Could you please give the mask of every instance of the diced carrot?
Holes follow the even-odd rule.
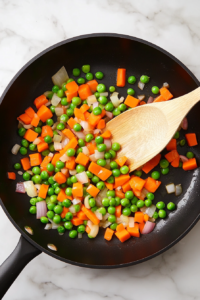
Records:
[[[127,161],[127,157],[125,156],[123,156],[115,160],[120,167],[122,167],[125,163]]]
[[[76,126],[77,122],[71,117],[67,122],[71,129],[72,127],[72,130],[75,124]]]
[[[104,129],[106,127],[105,120],[103,119],[101,119],[97,125],[97,129]]]
[[[97,195],[100,191],[98,188],[91,184],[87,187],[86,191],[93,197],[96,197]]]
[[[70,103],[71,102],[73,98],[78,96],[78,92],[76,91],[72,92],[68,91],[65,91],[65,94],[67,98],[67,102]]]
[[[177,146],[176,139],[172,139],[168,144],[166,147],[167,151],[177,150]]]
[[[122,189],[124,193],[130,190],[131,190],[130,182],[129,181],[123,185],[122,188]]]
[[[134,221],[135,222],[139,223],[143,223],[144,221],[144,214],[145,213],[141,212],[137,211],[139,212],[135,212]]]
[[[38,110],[41,106],[42,106],[46,104],[48,101],[45,95],[42,95],[38,97],[34,100],[34,104]]]
[[[88,220],[88,218],[84,212],[80,210],[77,214],[77,217],[82,220]]]
[[[175,167],[175,168],[179,167],[179,162],[180,158],[178,157],[171,162],[171,166]]]
[[[161,154],[159,154],[157,155],[149,161],[146,163],[145,164],[142,169],[142,172],[143,170],[146,174],[148,173],[155,167],[159,164],[161,158]]]
[[[64,129],[62,132],[65,136],[71,140],[71,139],[75,137],[74,133],[69,129]]]
[[[51,162],[52,158],[49,156],[45,156],[45,157],[42,162],[41,164],[41,168],[44,170],[48,170],[46,169],[48,164]]]
[[[80,108],[80,109],[83,114],[90,108],[87,104],[83,104]],[[85,115],[84,116],[85,118]]]
[[[198,145],[197,138],[196,139],[196,134],[194,133],[187,133],[189,134],[185,134],[186,139],[189,146],[194,146]]]
[[[135,223],[134,227],[131,227],[127,226],[127,228],[126,228],[128,232],[129,232],[131,236],[136,237],[140,237],[139,224]]]
[[[104,111],[103,109],[101,114],[96,116],[96,115],[93,114],[93,111],[90,115],[88,121],[91,126],[96,126],[101,119],[102,119],[105,114],[105,109]]]
[[[48,135],[51,137],[53,137],[53,131],[51,127],[47,125],[46,125],[42,127],[42,131],[41,136],[44,137]]]
[[[116,231],[118,232],[123,231],[125,228],[123,224],[121,222],[118,226],[117,224]]]
[[[145,225],[145,223],[143,222],[139,224],[139,229],[141,234]]]
[[[66,168],[70,170],[74,170],[76,165],[75,158],[76,157],[70,157],[70,160],[66,161],[65,166]]]
[[[58,195],[57,198],[58,201],[62,202],[66,199],[72,200],[73,199],[72,196],[70,196],[66,195],[65,190],[66,189],[61,189],[61,190]]]
[[[171,151],[165,155],[165,157],[168,161],[169,162],[171,163],[172,161],[179,157],[179,155],[177,151],[178,150],[173,150]]]
[[[136,189],[132,189],[135,196],[139,198],[140,196],[141,198],[141,191],[140,191]]]
[[[82,184],[79,182],[75,183],[73,183],[72,191],[73,197],[82,197],[83,195],[83,184]]]
[[[32,107],[28,107],[25,111],[25,112],[32,120],[34,118],[35,112]]]
[[[83,220],[82,220],[77,217],[73,217],[71,221],[74,226],[78,226],[82,224],[83,224]]]
[[[125,194],[120,190],[115,190],[115,194],[117,198],[118,197],[122,199],[125,198]]]
[[[30,159],[30,164],[33,168],[33,166],[37,166],[41,164],[42,162],[42,158],[40,153],[34,153],[36,154],[31,154],[29,155]]]
[[[155,98],[153,102],[162,102],[167,100],[161,95],[159,95],[159,96]]]
[[[85,231],[86,230],[87,231],[85,232],[89,234],[91,230],[89,226],[87,224]]]
[[[17,179],[16,178],[16,174],[13,172],[7,172],[8,178],[8,179],[13,180]]]
[[[65,218],[66,213],[69,212],[69,208],[65,207],[63,207],[63,212],[62,210],[61,217],[62,219]]]
[[[115,234],[120,241],[123,242],[124,242],[131,237],[130,233],[125,229],[124,230],[119,232],[115,232]]]
[[[51,162],[54,166],[55,167],[57,161],[59,161],[59,160],[62,155],[59,153],[55,153],[52,159],[52,162]]]
[[[87,110],[84,114],[86,122],[87,121],[88,122],[90,115],[90,114]]]
[[[197,163],[195,158],[191,158],[193,159],[190,159],[182,164],[184,165],[182,166],[185,171],[189,170],[193,170],[193,169],[197,168]]]
[[[112,239],[114,232],[112,229],[108,228],[107,227],[104,235],[104,238],[105,240],[110,241]]]
[[[38,115],[35,113],[33,118],[31,122],[31,125],[35,127],[37,127],[39,123],[40,119]]]
[[[38,134],[39,133],[37,133],[31,129],[28,129],[25,134],[24,137],[24,139],[29,140],[27,141],[32,142],[37,138]]]
[[[85,121],[85,117],[81,110],[80,109],[76,107],[74,110],[74,114],[76,118],[80,120]]]
[[[29,125],[30,124],[32,119],[25,113],[23,114],[18,117],[24,124]]]
[[[115,177],[115,182],[114,187],[115,189],[120,186],[121,186],[126,183],[126,182],[130,180],[130,175],[128,174],[124,175],[120,175],[119,177]]]
[[[105,183],[106,187],[110,190],[113,190],[114,188],[114,184],[106,182]]]
[[[75,137],[73,138],[69,141],[69,142],[60,152],[61,155],[65,154],[67,150],[71,148],[75,149],[78,143],[77,139]]]
[[[127,95],[126,99],[124,103],[126,105],[129,107],[133,108],[137,106],[140,101],[140,100],[130,95]]]
[[[112,175],[112,171],[109,170],[100,166],[93,162],[91,162],[89,167],[88,170],[97,176],[103,181],[104,181],[109,177]]]
[[[122,68],[118,68],[117,73],[117,80],[116,85],[119,87],[124,87],[126,82],[126,69]]]
[[[39,109],[37,113],[37,114],[42,122],[46,122],[46,120],[52,118],[53,116],[53,115],[50,109],[44,105],[42,105]]]
[[[166,87],[162,87],[160,90],[160,94],[162,95],[165,100],[171,100],[169,99],[173,98],[173,96]]]
[[[150,177],[149,176],[146,180],[144,187],[145,188],[150,192],[153,193],[157,190],[161,183],[161,181],[158,181]]]
[[[78,164],[82,164],[80,165],[86,166],[87,165],[89,161],[89,157],[83,153],[81,151],[76,158],[75,162]]]
[[[94,154],[95,153],[95,149],[96,151],[97,149],[96,145],[91,142],[87,142],[89,143],[86,143],[86,145],[89,151],[90,155]]]
[[[43,184],[42,184],[40,188],[40,190],[38,196],[44,199],[45,199],[48,191],[49,185]]]
[[[135,189],[141,191],[145,184],[145,180],[142,179],[142,178],[135,176],[131,178],[130,182],[129,182],[132,189],[135,190]]]
[[[87,85],[89,85],[89,87],[92,93],[95,93],[97,89],[98,83],[95,79],[90,81],[89,82],[88,80]]]
[[[57,172],[54,177],[54,179],[58,184],[62,184],[66,182],[66,176],[61,172]]]
[[[82,210],[85,214],[91,221],[94,225],[98,225],[100,221],[92,211],[88,209],[87,209],[83,204],[81,208]]]
[[[141,106],[142,105],[148,104],[144,101],[140,101],[139,105]]]
[[[105,139],[110,139],[112,136],[111,132],[109,131],[111,130],[107,130],[100,136],[103,137]]]
[[[88,84],[83,84],[79,86],[78,92],[79,96],[81,99],[82,100],[86,100],[91,94],[92,96],[92,93]]]
[[[149,219],[149,216],[146,214],[144,214],[144,220],[146,223]]]
[[[67,91],[72,92],[77,92],[79,88],[79,87],[75,81],[73,81],[68,83],[67,82],[66,87]]]
[[[48,149],[49,147],[49,145],[45,142],[41,142],[43,143],[39,143],[37,146],[38,153],[39,152],[41,152]]]
[[[123,206],[119,205],[115,207],[115,216],[119,218],[121,215],[121,211],[122,207]]]

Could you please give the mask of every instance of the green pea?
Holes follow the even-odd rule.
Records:
[[[77,124],[74,125],[73,128],[76,132],[78,132],[82,130],[82,129],[81,125],[77,123]]]
[[[169,164],[169,163],[166,159],[162,159],[161,161],[160,159],[160,167],[164,169],[164,168],[168,168]]]
[[[41,134],[42,130],[40,127],[35,127],[34,131],[39,134]]]
[[[50,143],[52,143],[52,138],[48,135],[44,137],[44,141],[49,144]]]
[[[106,87],[105,84],[98,84],[97,89],[98,92],[101,93],[105,92],[106,91]]]
[[[118,177],[122,174],[121,173],[119,169],[114,169],[113,168],[112,173],[114,177]]]
[[[90,71],[90,65],[83,65],[82,67],[82,71],[85,73],[89,73]]]
[[[93,175],[90,171],[86,171],[86,173],[89,179],[90,177],[90,179],[93,178]]]
[[[177,131],[174,136],[173,138],[176,139],[178,139],[180,135],[178,131]]]
[[[117,227],[117,223],[114,223],[110,225],[110,228],[115,231]]]
[[[110,200],[109,198],[109,205],[112,206],[116,206],[116,202],[115,198],[111,198]]]
[[[123,174],[128,174],[129,172],[129,167],[127,166],[123,166],[120,168],[120,172]]]
[[[108,102],[105,106],[105,110],[108,111],[112,112],[114,109],[114,105],[110,102]]]
[[[160,218],[165,218],[166,216],[166,211],[161,209],[162,210],[159,210],[158,214]]]
[[[101,114],[102,113],[102,109],[99,107],[95,107],[93,110],[93,114],[96,115],[96,116]]]
[[[125,198],[124,198],[122,199],[121,200],[121,204],[122,206],[126,206],[130,204],[130,203],[129,199]]]
[[[102,181],[101,181],[96,184],[98,185],[96,185],[99,190],[103,190],[105,187],[105,183]]]
[[[63,226],[59,226],[57,229],[59,233],[64,233],[65,232],[65,228]]]
[[[29,150],[32,151],[36,151],[37,150],[37,146],[35,144],[31,143],[29,146]]]
[[[36,214],[37,208],[36,210],[36,206],[31,206],[29,210],[30,213],[32,214]]]
[[[159,92],[159,88],[157,86],[153,86],[151,90],[153,94],[158,94]]]
[[[26,181],[30,180],[30,174],[28,172],[24,172],[23,175],[23,179]]]
[[[111,161],[110,163],[110,167],[111,169],[115,169],[119,168],[118,164],[114,161]]]
[[[112,149],[110,149],[109,152],[111,154],[111,158],[114,159],[116,156],[116,152]]]
[[[74,174],[71,178],[71,182],[74,183],[78,182],[77,181],[77,179],[75,175]]]
[[[40,153],[44,156],[48,156],[50,152],[48,149],[41,152],[43,153]]]
[[[48,203],[47,208],[49,209],[47,210],[53,211],[55,206],[56,205],[52,203]]]
[[[55,189],[55,194],[59,194],[61,190],[61,188],[57,187]]]
[[[122,212],[123,215],[128,216],[131,214],[131,209],[127,207],[125,207]]]
[[[71,220],[73,218],[73,214],[71,212],[67,212],[65,217],[67,221],[68,220]]]
[[[54,188],[50,187],[49,186],[48,193],[49,196],[54,195]]]
[[[52,89],[52,92],[57,93],[59,89],[59,86],[58,85],[54,85]]]
[[[131,201],[132,204],[137,204],[138,199],[135,195]]]
[[[109,207],[108,208],[108,213],[112,215],[114,215],[116,210],[115,207],[111,206]]]
[[[67,83],[69,83],[75,80],[71,78],[70,77],[67,81]]]
[[[69,237],[74,239],[75,238],[77,237],[78,233],[76,230],[71,230],[69,233]]]
[[[90,198],[89,200],[89,204],[91,208],[92,207],[96,206],[96,202],[94,198]]]
[[[87,142],[89,142],[93,140],[94,138],[93,134],[90,133],[86,135],[85,140]]]
[[[26,155],[27,153],[27,149],[25,147],[21,147],[19,151],[21,155]]]
[[[156,180],[160,178],[160,173],[157,171],[155,171],[151,173],[151,177]]]
[[[73,223],[72,225],[71,221],[68,221],[64,223],[64,227],[68,230],[71,230],[73,227]]]
[[[80,84],[80,85],[85,83],[85,79],[81,77],[77,79],[77,83]]]
[[[118,108],[114,108],[114,110],[112,112],[114,116],[118,116],[121,112]]]
[[[110,159],[112,157],[110,153],[109,152],[105,152],[104,157],[106,159]]]
[[[68,199],[64,199],[62,203],[63,203],[63,206],[69,208],[71,206],[72,202]]]
[[[142,208],[145,204],[143,200],[138,200],[136,204],[138,208]]]
[[[149,192],[149,194],[148,192],[146,196],[149,200],[153,201],[154,199],[154,194]]]
[[[57,161],[56,163],[56,167],[59,169],[60,169],[64,168],[65,164],[65,163],[61,161]]]
[[[18,170],[21,168],[21,164],[19,163],[15,163],[14,166],[15,169]]]
[[[127,108],[127,106],[123,103],[121,103],[118,107],[118,109],[122,112],[124,112]]]
[[[97,162],[98,165],[104,167],[106,164],[106,160],[102,159],[98,159]]]
[[[65,97],[64,96],[61,100],[61,105],[66,106],[68,105],[67,98]]]
[[[74,156],[75,154],[75,150],[73,148],[69,148],[67,151],[67,155],[70,157]]]
[[[60,99],[61,98],[64,96],[64,91],[61,89],[59,89],[57,93],[57,95]]]
[[[26,129],[22,127],[23,128],[19,128],[18,132],[19,136],[23,137],[25,135],[26,131]]]
[[[40,177],[41,175],[41,179],[44,180],[48,180],[49,176],[47,171],[42,171]]]
[[[53,106],[50,106],[50,109],[52,113],[55,113],[55,106],[51,105]]]
[[[132,204],[130,208],[131,212],[133,212],[133,213],[138,211],[138,207],[137,206],[133,204],[133,206]]]
[[[80,205],[79,204],[75,204],[74,206],[76,213],[80,211]]]
[[[130,95],[134,95],[135,93],[134,89],[130,88],[127,90],[127,94]]]
[[[32,172],[36,175],[39,175],[41,172],[40,168],[37,166],[32,168]]]
[[[103,137],[99,136],[98,135],[95,139],[96,144],[102,144],[104,140]]]
[[[161,173],[164,175],[168,174],[169,172],[169,168],[163,168],[165,169],[161,169]]]
[[[50,195],[50,199],[51,203],[55,203],[53,204],[57,203],[57,196],[56,195],[52,195],[51,197]]]
[[[109,90],[111,93],[115,92],[115,87],[114,86],[110,86],[109,89]]]
[[[99,103],[103,105],[106,105],[108,102],[108,100],[106,96],[100,96],[98,99]]]
[[[85,167],[79,164],[76,166],[76,169],[77,173],[81,173],[85,171]]]
[[[190,159],[194,157],[194,153],[192,152],[187,152],[186,155],[187,158]]]
[[[115,197],[115,206],[116,206],[120,205],[121,201],[121,198],[117,197]]]
[[[55,182],[53,178],[53,176],[50,176],[48,180],[49,184],[54,184]]]
[[[145,201],[145,205],[146,207],[150,207],[152,205],[152,201],[150,199],[146,199]]]
[[[85,76],[88,81],[92,80],[93,78],[93,74],[89,72],[90,73],[85,74],[87,75]]]
[[[116,191],[111,190],[107,191],[107,197],[115,197],[115,192]]]
[[[78,233],[84,233],[85,231],[85,226],[83,225],[79,225],[77,228]]]
[[[53,172],[54,170],[55,169],[53,164],[49,163],[47,166],[47,170],[50,172]]]
[[[125,193],[125,197],[130,200],[132,200],[134,197],[134,195],[132,191],[128,191]]]
[[[92,182],[96,184],[100,181],[99,177],[95,176],[92,177]]]
[[[169,202],[167,205],[167,209],[171,211],[175,210],[176,206],[173,202]]]
[[[129,84],[134,84],[136,81],[136,77],[134,76],[129,76],[127,81],[128,81]]]
[[[77,155],[81,152],[83,152],[83,150],[80,146],[78,149],[77,147]]]
[[[51,119],[47,119],[46,123],[48,126],[52,126],[54,123],[55,122]]]
[[[46,217],[41,217],[40,220],[42,223],[47,224],[48,222],[48,218]]]
[[[98,207],[96,206],[94,207],[92,207],[91,210],[93,212],[97,211]]]
[[[140,78],[140,81],[143,83],[148,83],[149,82],[149,78],[151,78],[146,75],[142,75]]]
[[[100,152],[102,152],[106,151],[106,145],[104,144],[98,144],[97,146],[97,150]]]
[[[104,75],[103,73],[99,71],[100,72],[97,72],[95,73],[95,77],[98,79],[103,79]]]
[[[100,97],[100,93],[99,92],[95,92],[94,94],[97,99]]]
[[[34,206],[35,206],[38,201],[37,202],[37,198],[31,198],[30,200],[30,204]]]
[[[60,121],[66,123],[69,119],[70,118],[66,115],[68,114],[64,114],[60,116]]]
[[[141,177],[142,175],[142,171],[140,170],[135,170],[134,173],[135,176]]]
[[[111,215],[108,217],[108,221],[111,223],[115,223],[116,221],[116,216],[115,215]]]
[[[80,69],[76,68],[74,68],[72,72],[73,74],[73,76],[78,77],[79,76],[81,72]]]
[[[80,105],[81,103],[81,99],[78,97],[73,97],[72,99],[72,103],[76,106]]]
[[[59,123],[56,128],[60,131],[60,130],[64,130],[65,129],[65,125],[63,123]]]
[[[52,185],[52,186],[55,190],[56,187],[59,187],[59,184],[56,182],[55,181]]]
[[[121,150],[119,149],[121,148],[119,143],[116,142],[112,144],[112,150],[117,151]]]
[[[78,141],[78,145],[81,147],[84,147],[85,145],[85,143],[83,139],[79,139]]]
[[[182,162],[179,162],[179,167],[181,168],[183,164]]]
[[[30,145],[29,144],[27,140],[25,139],[24,138],[21,142],[21,145],[26,148]]]
[[[107,180],[108,183],[114,183],[115,181],[115,180],[114,176],[111,175]]]
[[[109,199],[107,198],[103,198],[102,201],[103,206],[107,207],[111,204],[109,204]]]
[[[53,135],[58,135],[58,133],[55,129],[53,132]]]
[[[153,216],[152,217],[152,218],[157,219],[159,216],[157,212],[154,212]]]
[[[74,114],[74,113],[73,109],[69,108],[69,110],[68,108],[66,112],[68,117],[72,117]]]
[[[184,139],[183,139],[179,142],[180,146],[184,146],[186,144],[186,140]]]
[[[165,203],[163,201],[159,201],[158,203],[157,201],[156,207],[159,209],[164,209],[165,207]]]

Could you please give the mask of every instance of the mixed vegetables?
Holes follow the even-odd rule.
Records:
[[[45,229],[57,229],[60,235],[67,230],[71,238],[81,237],[86,232],[89,238],[96,238],[100,227],[106,228],[104,238],[109,242],[115,235],[122,243],[131,237],[140,237],[140,234],[148,234],[154,229],[156,219],[167,217],[165,204],[162,200],[154,204],[154,194],[161,184],[160,176],[169,174],[169,165],[176,168],[181,166],[185,171],[197,168],[197,164],[193,152],[188,152],[184,157],[177,152],[177,145],[184,146],[187,142],[189,146],[197,146],[196,133],[186,133],[185,139],[179,140],[179,130],[166,148],[168,152],[163,159],[160,153],[144,165],[130,174],[127,156],[120,156],[120,143],[112,143],[112,133],[106,129],[106,123],[115,116],[120,114],[139,105],[145,105],[145,95],[133,96],[135,92],[133,88],[128,88],[126,100],[124,97],[119,98],[119,94],[114,86],[109,86],[109,92],[106,91],[106,86],[98,81],[104,78],[102,71],[95,74],[96,80],[90,70],[90,65],[83,65],[81,73],[85,73],[85,77],[80,77],[81,69],[75,68],[72,72],[74,77],[79,77],[76,81],[69,77],[63,66],[52,78],[54,84],[52,91],[48,91],[34,100],[34,108],[28,107],[23,114],[18,117],[19,125],[18,134],[22,138],[21,145],[15,144],[11,151],[15,155],[19,152],[24,157],[13,166],[23,178],[24,182],[17,183],[16,192],[25,193],[30,197],[30,213],[35,215],[45,225]],[[173,97],[169,90],[169,85],[165,82],[162,88],[152,87],[152,94],[158,94],[157,98],[149,97],[147,103],[166,101]],[[124,87],[126,83],[126,69],[118,69],[116,87]],[[167,192],[180,195],[182,191],[182,186],[169,183],[166,187]],[[137,86],[142,90],[149,81],[149,76],[142,75]],[[177,207],[174,203],[170,201],[167,205],[167,210],[172,211]],[[129,85],[135,84],[137,80],[133,75],[127,79]],[[188,127],[186,117],[180,125],[185,131]],[[16,176],[15,172],[9,172],[7,178],[15,180]],[[158,164],[161,168],[160,172],[153,170]],[[141,178],[142,174],[151,174],[145,179]],[[28,149],[32,152],[28,156]],[[24,172],[19,169],[23,168]]]

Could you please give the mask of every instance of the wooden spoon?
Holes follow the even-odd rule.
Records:
[[[112,142],[117,142],[121,145],[121,149],[118,153],[118,157],[125,156],[128,158],[130,170],[132,171],[143,165],[152,158],[162,151],[172,138],[177,130],[182,120],[190,110],[200,99],[200,86],[197,89],[185,95],[170,101],[160,102],[139,106],[125,112],[107,123],[107,128],[112,132]]]

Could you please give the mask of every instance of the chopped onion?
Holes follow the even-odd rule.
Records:
[[[57,150],[62,150],[63,149],[62,144],[58,142],[54,142],[54,148],[57,152]]]
[[[54,84],[55,85],[59,85],[57,86],[62,87],[62,85],[65,81],[66,83],[69,78],[68,74],[64,66],[56,73],[56,74],[52,76],[52,80]]]
[[[109,150],[110,150],[112,146],[111,140],[109,139],[104,139],[104,143],[106,146],[108,151]]]
[[[145,99],[145,95],[138,95],[138,99],[141,101]]]
[[[171,184],[165,185],[168,195],[169,194],[176,192],[175,191],[175,187],[174,183],[169,183]]]
[[[110,215],[109,213],[106,213],[102,218],[103,221],[106,221]]]
[[[103,96],[108,97],[108,92],[104,92],[100,93],[100,96]]]
[[[19,176],[20,175],[23,175],[23,172],[22,171],[18,171]]]
[[[121,104],[123,102],[125,98],[124,97],[120,97],[119,101],[120,101]]]
[[[51,223],[47,223],[44,229],[47,230],[53,229],[52,228],[52,224]]]
[[[146,208],[146,212],[145,213],[150,217],[152,217],[154,213],[156,210],[156,206],[152,204],[152,205]]]
[[[69,160],[70,160],[70,156],[69,158],[66,153],[62,155],[59,159],[60,161],[65,162]]]
[[[99,195],[102,199],[107,197],[107,193],[108,189],[105,187],[104,189],[99,192]]]
[[[89,234],[90,236],[94,238],[95,237],[96,237],[99,231],[99,226],[97,225],[93,225]]]
[[[62,168],[61,171],[63,174],[67,176],[68,174],[68,169],[66,168]]]
[[[180,155],[180,158],[181,162],[185,162],[189,160],[188,159],[186,156]]]
[[[36,202],[36,206],[37,210],[36,218],[39,219],[42,217],[46,217],[47,209],[46,201],[38,201],[40,202]]]
[[[12,154],[17,155],[18,152],[21,147],[20,145],[16,144],[15,144],[11,150]]]
[[[64,138],[62,142],[62,146],[63,148],[69,143],[69,139],[68,138]]]
[[[101,133],[101,130],[100,129],[96,129],[92,132],[95,134],[97,134]]]
[[[61,132],[63,131],[56,130],[59,135],[63,137],[61,138],[66,138],[66,136]]]
[[[80,173],[79,173],[75,175],[78,181],[79,182],[83,184],[90,182],[89,181],[88,177],[85,171]]]
[[[85,141],[85,135],[82,131],[78,132],[77,132],[72,129],[71,131],[80,139],[84,139]]]
[[[185,117],[181,123],[181,127],[183,130],[187,130],[188,128],[188,121],[186,117]]]
[[[89,201],[89,197],[91,196],[86,196],[84,199],[84,204],[87,209],[90,209]]]
[[[122,189],[122,188],[123,187],[119,186],[115,189],[118,191]]]
[[[102,220],[102,214],[100,212],[96,211],[94,212],[96,216],[99,220]]]
[[[147,104],[151,103],[155,100],[154,99],[151,95],[148,99]]]
[[[93,154],[89,156],[90,160],[94,162],[97,161],[95,154]]]
[[[89,155],[89,151],[87,147],[85,145],[83,148],[82,146],[82,151],[85,155]]]
[[[51,91],[48,91],[44,92],[44,95],[47,97],[53,92]]]
[[[145,84],[140,81],[138,83],[138,89],[139,87],[142,91],[144,88]]]
[[[96,102],[97,102],[97,100],[95,96],[96,95],[92,95],[87,98],[87,102],[89,106]]]
[[[129,221],[128,226],[132,228],[134,227],[134,217],[129,217]]]
[[[33,144],[38,145],[40,142],[41,144],[41,139],[40,138],[36,138],[33,142]]]
[[[91,130],[89,123],[85,121],[81,121],[80,124],[83,128],[85,130]]]
[[[72,201],[73,205],[75,205],[81,202],[81,200],[74,198]]]
[[[37,190],[37,192],[39,192],[41,187],[41,184],[35,184],[35,186]]]
[[[113,113],[108,111],[105,112],[107,117],[111,119],[113,118]]]
[[[98,195],[97,195],[95,199],[96,203],[97,208],[98,207],[102,207],[102,197]]]
[[[143,188],[141,192],[141,193],[145,198],[146,196],[149,192],[147,189]]]
[[[75,209],[74,205],[73,205],[69,207],[69,211],[74,214],[76,213],[76,209]]]
[[[182,194],[182,188],[181,184],[177,185],[175,187],[175,195],[178,196],[181,194]]]
[[[104,157],[104,152],[100,152],[97,150],[95,150],[95,155],[94,153],[96,160],[101,159],[105,158]]]
[[[48,155],[48,156],[52,158],[54,155],[51,151]]]
[[[94,102],[93,105],[93,109],[99,106],[99,103],[98,102]]]
[[[33,175],[33,172],[30,170],[25,171],[31,175]]]
[[[141,208],[140,209],[141,212],[146,213],[147,207],[145,206]]]
[[[58,124],[59,124],[59,122],[55,122],[57,123],[54,123],[52,127],[51,126],[52,130],[55,130],[56,129]]]
[[[52,224],[52,229],[57,229],[61,224],[60,223],[58,224],[54,223],[51,218],[50,220],[49,218],[49,220]]]
[[[59,116],[63,115],[64,111],[63,112],[63,108],[59,107],[57,107],[56,106],[55,111],[56,116],[61,117]]]
[[[129,217],[127,216],[122,215],[118,218],[117,219],[117,224],[118,224],[122,223],[126,228],[129,223]]]
[[[92,229],[93,224],[90,220],[88,220],[87,224],[91,230],[91,227]]]
[[[163,82],[163,87],[169,88],[169,85],[166,81],[164,84]]]
[[[115,92],[114,91],[110,97],[111,102],[113,103],[114,107],[118,107],[120,104],[120,102],[118,96],[119,93]]]
[[[101,227],[106,228],[111,225],[111,222],[110,222],[106,220],[107,221],[101,222],[99,224],[101,223]]]
[[[141,233],[143,234],[147,234],[153,231],[154,228],[156,224],[148,221],[145,223],[145,225]]]
[[[45,103],[46,108],[47,107],[51,105],[51,101],[47,101],[49,102]]]
[[[76,169],[72,170],[69,170],[70,175],[72,175],[72,176],[77,174],[77,173]]]
[[[29,129],[33,127],[31,124],[25,124],[21,121],[19,119],[19,122],[22,126],[23,127],[26,129]]]
[[[78,238],[81,239],[82,237],[82,233],[78,233]]]
[[[22,182],[18,183],[16,185],[16,190],[14,190],[18,193],[25,193],[25,190],[24,183]]]
[[[58,143],[62,141],[62,136],[58,135],[54,135],[53,138],[53,142],[58,142]]]
[[[52,98],[51,103],[53,106],[57,107],[61,100],[61,98],[57,96],[58,95],[54,93]]]
[[[25,190],[28,196],[32,198],[32,197],[36,197],[37,195],[37,190],[35,186],[32,181],[25,181],[24,184]]]

